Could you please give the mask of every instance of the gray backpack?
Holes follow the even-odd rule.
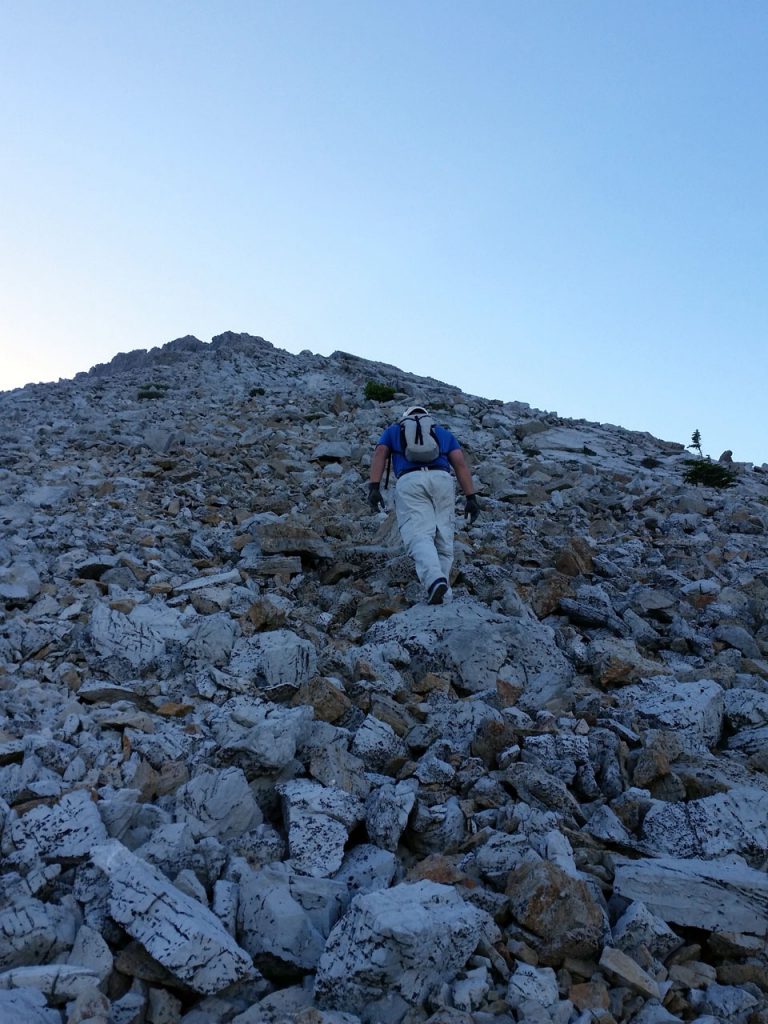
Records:
[[[413,413],[400,420],[400,440],[402,452],[409,461],[421,464],[427,464],[432,462],[440,456],[439,444],[435,432],[435,425],[432,417],[428,414]]]

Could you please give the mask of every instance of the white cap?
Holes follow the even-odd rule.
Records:
[[[426,408],[421,405],[414,405],[407,408],[404,412],[401,418],[407,418],[415,413],[419,413],[426,414],[427,412]]]

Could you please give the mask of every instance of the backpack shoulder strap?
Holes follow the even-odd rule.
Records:
[[[395,450],[398,450],[398,454],[405,454],[406,442],[405,425],[403,420],[399,424],[398,438],[399,440],[400,448]]]

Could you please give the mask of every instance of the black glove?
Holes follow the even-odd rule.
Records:
[[[469,519],[470,525],[474,523],[480,512],[480,508],[475,494],[471,494],[466,497],[464,516]]]
[[[369,485],[368,502],[373,512],[376,512],[380,509],[385,509],[385,504],[380,489],[380,485],[377,483],[370,483]]]

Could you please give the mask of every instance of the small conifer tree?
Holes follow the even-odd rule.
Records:
[[[693,432],[691,438],[691,443],[686,447],[696,450],[701,458],[703,455],[701,445],[701,437],[699,429],[697,427]]]

